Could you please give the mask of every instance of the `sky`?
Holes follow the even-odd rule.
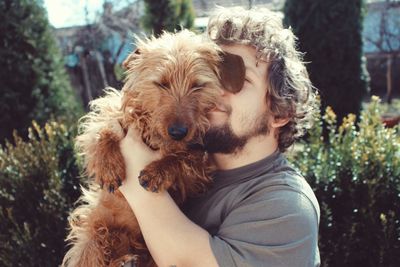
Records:
[[[66,27],[78,25],[82,25],[86,24],[85,15],[85,7],[87,7],[88,13],[88,18],[91,23],[96,16],[96,12],[101,11],[104,0],[44,0],[44,4],[47,10],[50,23],[57,28],[62,27]],[[114,9],[118,9],[118,6],[125,6],[129,3],[134,2],[134,0],[113,0],[114,5]],[[375,2],[379,0],[366,0],[369,2]],[[400,0],[395,0],[396,2],[400,1]]]
[[[93,21],[95,17],[97,11],[101,11],[104,0],[44,0],[44,4],[47,10],[49,20],[52,25],[57,28],[73,26],[78,25],[82,25],[86,24],[85,15],[85,7],[89,8],[88,9],[88,17],[90,21]]]

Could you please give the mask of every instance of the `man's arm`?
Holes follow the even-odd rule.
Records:
[[[151,254],[158,266],[218,266],[209,243],[209,233],[189,220],[180,210],[167,192],[163,192],[157,193],[149,192],[142,188],[138,180],[138,176],[141,170],[149,163],[159,157],[156,153],[152,151],[141,142],[137,137],[135,132],[129,129],[127,137],[121,143],[121,150],[125,159],[127,176],[125,182],[119,189],[125,197],[136,216],[146,243]]]

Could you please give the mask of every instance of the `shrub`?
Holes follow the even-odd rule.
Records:
[[[40,128],[35,122],[29,130],[28,141],[25,141],[14,133],[14,146],[8,141],[0,150],[0,266],[59,266],[65,251],[65,245],[64,240],[66,236],[67,220],[69,210],[80,195],[79,184],[79,168],[73,150],[73,142],[74,130],[69,130],[62,124],[51,122]]]
[[[301,171],[314,189],[321,207],[320,238],[320,245],[322,266],[398,266],[398,257],[400,250],[400,132],[399,127],[391,129],[384,127],[381,121],[381,108],[378,97],[373,97],[371,102],[361,114],[359,123],[355,126],[355,115],[351,114],[344,118],[343,123],[337,128],[336,115],[329,106],[323,118],[328,127],[329,135],[328,140],[323,140],[322,133],[321,118],[317,118],[317,124],[308,137],[308,142],[303,142],[300,150],[292,155],[292,161]]]

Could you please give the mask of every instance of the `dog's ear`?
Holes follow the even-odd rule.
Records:
[[[237,55],[226,52],[220,52],[220,56],[222,60],[220,64],[220,73],[221,83],[224,89],[232,93],[236,93],[240,91],[243,87],[245,79],[245,66],[242,57]]]
[[[137,59],[140,54],[140,51],[137,47],[134,52],[130,53],[127,58],[123,61],[122,66],[125,70],[129,70],[131,67],[131,63],[135,60]]]

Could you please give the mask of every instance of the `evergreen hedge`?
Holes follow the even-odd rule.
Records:
[[[284,7],[284,21],[287,26],[291,26],[295,34],[299,39],[299,50],[305,53],[304,61],[308,62],[307,67],[313,85],[320,91],[322,110],[329,106],[334,109],[340,123],[343,117],[350,113],[358,115],[361,109],[361,104],[367,90],[369,77],[366,69],[366,65],[362,51],[362,31],[365,6],[365,0],[286,0]]]
[[[0,143],[4,144],[4,138],[12,139],[12,130],[16,129],[22,136],[26,136],[28,128],[35,119],[41,126],[53,116],[68,121],[75,121],[82,111],[82,107],[75,96],[65,72],[62,57],[51,32],[45,9],[41,6],[40,1],[22,0],[0,0],[0,14],[2,18],[0,25],[0,114]]]
[[[57,266],[61,263],[66,247],[64,241],[67,235],[67,219],[70,210],[80,194],[79,177],[80,169],[74,154],[73,145],[73,137],[77,134],[75,130],[68,129],[62,124],[51,122],[40,128],[36,122],[29,131],[27,142],[14,133],[14,145],[7,141],[4,147],[0,147],[0,266]]]
[[[315,128],[311,131],[307,142],[303,141],[300,151],[294,154],[292,161],[305,176],[313,188],[321,206],[320,243],[322,266],[352,267],[357,266],[369,267],[386,266],[398,266],[400,249],[400,127],[391,129],[384,126],[381,121],[382,110],[377,97],[373,97],[372,101],[361,114],[359,122],[356,126],[356,117],[352,114],[345,117],[341,125],[337,125],[337,117],[331,108],[327,108],[322,120],[317,117]],[[328,140],[324,140],[322,133],[322,121],[326,123],[329,132]]]

